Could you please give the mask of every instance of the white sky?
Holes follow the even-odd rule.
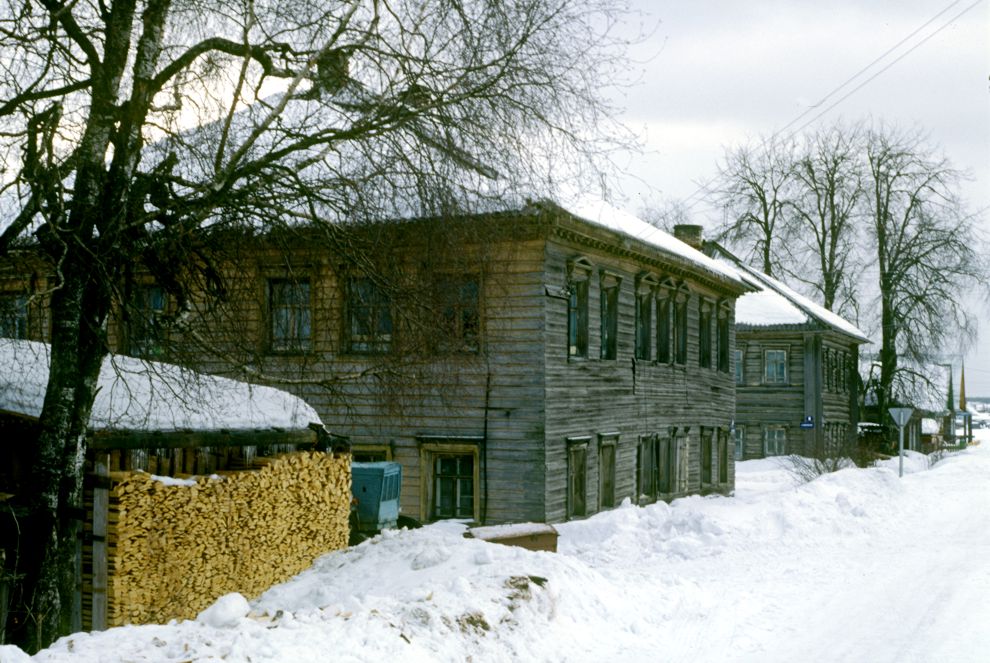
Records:
[[[617,102],[625,111],[623,121],[645,141],[646,152],[619,162],[629,175],[618,183],[617,197],[632,211],[667,198],[688,198],[713,176],[724,147],[777,132],[913,32],[921,30],[789,129],[794,130],[852,91],[851,95],[823,115],[819,122],[873,118],[901,127],[924,129],[956,167],[968,171],[972,178],[962,190],[973,212],[982,211],[981,229],[990,239],[990,0],[837,0],[830,2],[708,0],[673,2],[630,0],[642,12],[645,29],[655,27],[650,38],[631,52],[642,68],[640,82],[622,92]],[[979,311],[982,339],[966,358],[967,394],[990,396],[990,321],[986,307]],[[709,226],[717,219],[702,202],[692,208],[693,221]],[[880,73],[856,92],[851,90]]]

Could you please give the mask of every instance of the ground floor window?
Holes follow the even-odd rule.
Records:
[[[712,484],[712,468],[713,453],[712,440],[712,430],[703,426],[700,430],[701,446],[701,480],[703,487]]]
[[[616,470],[615,466],[618,435],[604,435],[599,438],[599,504],[601,509],[615,507],[615,478]]]
[[[736,425],[732,431],[734,444],[734,456],[737,461],[744,459],[745,449],[745,427]]]
[[[640,437],[640,441],[637,451],[637,494],[640,500],[655,498],[657,494],[659,486],[660,447],[658,435],[645,435]]]
[[[660,457],[661,465],[659,473],[659,489],[661,493],[667,494],[675,492],[676,488],[676,473],[678,454],[677,444],[675,435],[668,437],[662,438]]]
[[[569,438],[567,442],[567,500],[566,511],[567,519],[587,516],[587,453],[589,438]]]
[[[479,503],[479,477],[478,444],[458,442],[450,443],[439,441],[421,442],[422,499],[422,511],[430,520],[453,519],[467,519],[478,520],[480,516]]]
[[[728,432],[724,429],[719,429],[718,434],[718,467],[719,483],[723,484],[727,484],[729,480],[728,475]]]
[[[778,456],[786,454],[786,428],[782,426],[772,426],[765,429],[765,443],[764,450],[765,456]]]

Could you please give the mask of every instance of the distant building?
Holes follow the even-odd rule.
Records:
[[[853,447],[857,437],[859,379],[858,375],[859,347],[869,339],[848,321],[801,295],[779,281],[751,267],[716,242],[704,242],[705,252],[717,260],[733,267],[754,290],[741,296],[736,306],[736,339],[734,363],[737,400],[734,439],[736,459],[745,459],[790,454],[812,457],[831,456]]]

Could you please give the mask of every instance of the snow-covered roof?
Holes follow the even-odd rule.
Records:
[[[921,423],[921,432],[925,435],[935,435],[940,433],[941,429],[940,423],[936,419],[928,418],[922,418]]]
[[[315,410],[300,398],[277,389],[204,374],[174,365],[113,355],[105,358],[100,374],[97,393],[89,423],[90,429],[145,430],[164,431],[193,430],[198,431],[278,428],[283,429],[302,429],[321,420]],[[43,343],[0,338],[0,409],[36,418],[40,416],[49,374],[49,346]]]
[[[795,291],[784,283],[753,268],[719,247],[720,254],[725,257],[716,259],[716,262],[736,267],[743,280],[759,289],[759,292],[743,294],[737,301],[736,314],[736,324],[755,326],[796,325],[818,322],[863,342],[868,342],[869,338],[854,325],[842,317]]]
[[[556,205],[578,218],[625,235],[680,258],[703,270],[735,283],[744,282],[739,272],[730,265],[713,259],[661,229],[652,225],[630,213],[620,209],[603,200],[587,195],[575,195],[554,201]]]

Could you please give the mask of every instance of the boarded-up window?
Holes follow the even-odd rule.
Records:
[[[599,450],[599,502],[600,508],[612,508],[615,504],[615,499],[616,451],[618,438],[617,434],[600,437]]]
[[[579,440],[568,440],[567,451],[567,518],[582,517],[587,516],[587,455],[588,441],[586,437]]]
[[[712,484],[712,429],[703,427],[700,430],[701,454],[701,481],[703,486]]]
[[[309,350],[312,342],[310,288],[309,280],[269,279],[268,285],[270,332],[270,349],[275,352],[295,352]]]
[[[600,358],[608,360],[617,359],[618,311],[619,291],[620,280],[611,274],[603,273],[600,282],[600,309],[601,315],[600,338],[601,343]]]
[[[718,469],[719,483],[724,485],[728,483],[728,466],[729,462],[728,449],[728,435],[727,431],[723,429],[719,429],[718,434]]]
[[[392,344],[393,328],[390,299],[383,289],[369,278],[363,277],[353,277],[348,280],[347,293],[347,348],[349,352],[360,354],[379,354],[389,352]]]
[[[635,355],[637,359],[648,360],[651,358],[651,333],[652,307],[653,297],[651,292],[637,293],[636,304],[636,342]]]
[[[688,324],[688,306],[686,294],[681,294],[676,299],[673,306],[673,319],[672,323],[673,335],[674,357],[675,362],[679,364],[684,364],[687,362]]]
[[[729,342],[730,344],[729,314],[730,310],[728,305],[724,303],[718,307],[718,316],[716,328],[717,362],[717,367],[720,372],[729,373],[730,369],[729,363],[730,353]]]
[[[699,308],[698,330],[699,346],[699,365],[703,368],[710,368],[712,363],[712,307],[710,303],[702,301]]]
[[[640,441],[637,452],[637,494],[640,499],[650,499],[655,498],[658,491],[659,469],[659,437],[655,435],[640,436]]]
[[[19,339],[26,339],[28,332],[28,314],[27,297],[23,295],[1,295],[0,300],[0,337]]]
[[[657,361],[660,363],[669,363],[671,360],[671,300],[666,296],[657,298]]]

